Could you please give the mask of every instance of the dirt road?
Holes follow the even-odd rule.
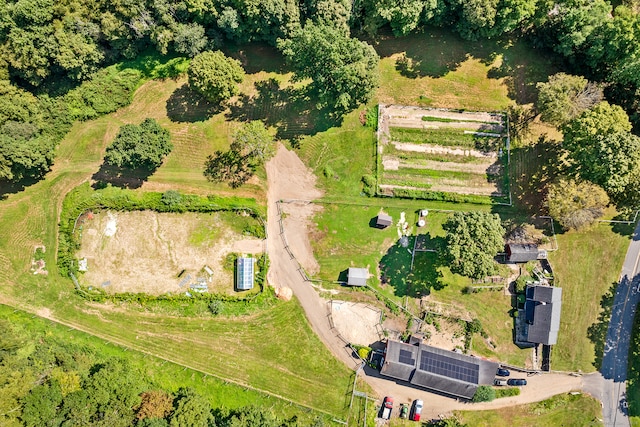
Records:
[[[315,178],[294,152],[286,150],[283,146],[279,146],[276,154],[266,165],[268,184],[268,215],[267,228],[268,232],[267,245],[269,257],[271,263],[267,278],[270,285],[277,288],[285,286],[291,288],[305,311],[308,320],[313,330],[334,355],[352,369],[357,365],[345,343],[339,339],[331,328],[328,319],[328,308],[311,285],[305,281],[300,271],[300,266],[295,258],[291,258],[285,247],[280,231],[277,202],[283,199],[314,200],[323,194],[315,188]],[[297,221],[306,221],[312,211],[294,210],[290,214],[298,216]],[[298,239],[308,240],[307,236],[300,233],[291,233],[286,237],[290,240]],[[305,247],[304,243],[290,242],[291,247]]]
[[[277,202],[283,199],[293,199],[310,201],[322,195],[315,187],[315,178],[294,152],[287,151],[283,146],[279,146],[277,153],[266,165],[268,184],[268,252],[271,262],[268,278],[269,285],[276,287],[285,286],[291,288],[305,311],[308,320],[313,330],[332,353],[349,367],[354,368],[358,365],[343,341],[337,336],[336,331],[330,327],[327,306],[310,283],[306,282],[299,270],[300,266],[296,258],[292,258],[286,248],[280,230]],[[475,404],[461,402],[454,399],[404,385],[380,376],[376,370],[366,368],[364,378],[380,397],[392,394],[398,403],[420,398],[427,402],[424,409],[424,417],[436,418],[441,414],[447,415],[456,410],[486,410],[540,401],[548,398],[556,394],[584,390],[584,379],[591,377],[577,377],[566,374],[542,374],[531,377],[514,373],[514,377],[527,378],[528,386],[522,387],[520,396],[501,399],[489,403]],[[308,234],[297,227],[295,233],[284,231],[290,248],[296,248],[293,255],[307,257],[313,255],[305,252],[310,248],[307,241],[292,242],[296,239],[308,239]],[[294,215],[298,224],[310,221],[313,210],[305,209],[306,203],[299,203],[300,209],[288,209],[288,216]]]

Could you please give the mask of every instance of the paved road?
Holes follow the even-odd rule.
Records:
[[[626,386],[628,363],[628,356],[634,317],[640,298],[639,288],[640,284],[640,222],[636,228],[623,265],[620,281],[617,287],[612,308],[612,313],[606,339],[602,366],[600,370],[603,378],[599,397],[603,404],[603,414],[605,425],[613,427],[622,426],[626,427],[630,426],[626,405]]]

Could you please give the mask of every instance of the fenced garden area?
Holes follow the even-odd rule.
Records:
[[[423,199],[479,203],[492,203],[511,204],[508,167],[510,154],[508,120],[505,113],[469,112],[380,104],[378,114],[378,158],[377,173],[378,193],[382,195]]]

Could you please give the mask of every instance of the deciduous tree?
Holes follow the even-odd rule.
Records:
[[[170,141],[170,135],[168,131],[160,126],[154,119],[148,118],[139,125],[128,124],[121,127],[115,139],[110,146],[107,147],[105,158],[105,162],[111,165],[122,167],[155,169],[161,165],[164,157],[170,153],[173,147]]]
[[[599,103],[603,97],[602,89],[597,85],[588,81],[584,77],[571,75],[563,73],[559,73],[549,77],[548,82],[537,84],[538,92],[537,108],[541,115],[542,120],[559,126],[563,125],[575,118],[584,111]]]
[[[628,205],[630,201],[635,200],[640,191],[635,185],[637,181],[636,177],[640,172],[640,138],[630,133],[631,125],[625,112],[618,106],[602,102],[590,110],[586,111],[577,118],[568,123],[563,129],[565,135],[563,145],[567,151],[570,164],[570,171],[576,176],[602,186],[612,200],[619,206],[633,207]]]
[[[549,213],[564,229],[579,229],[591,224],[601,217],[604,209],[610,201],[606,193],[600,186],[584,181],[577,181],[570,179],[562,179],[557,182],[550,185],[547,199],[548,203]]]
[[[227,57],[220,51],[213,52],[205,52],[198,55],[192,60],[188,70],[189,84],[191,88],[199,93],[212,102],[219,103],[227,100],[238,93],[238,83],[243,81],[245,73],[238,61]]]
[[[198,394],[193,389],[181,389],[178,394],[175,405],[175,410],[171,416],[169,423],[170,427],[180,427],[184,426],[197,427],[208,427],[213,420],[209,403],[204,397]]]
[[[295,33],[291,39],[281,41],[278,45],[295,71],[295,79],[299,81],[309,78],[313,79],[312,88],[320,100],[320,106],[332,108],[338,116],[355,108],[360,104],[369,100],[378,82],[376,70],[377,69],[378,55],[370,45],[357,39],[351,38],[335,28],[316,25],[310,22],[303,29]]]
[[[447,233],[445,239],[446,243],[443,254],[446,260],[450,265],[452,272],[478,279],[492,274],[495,270],[494,256],[504,248],[503,236],[505,231],[497,214],[475,211],[473,212],[456,212],[443,224],[443,228]]]

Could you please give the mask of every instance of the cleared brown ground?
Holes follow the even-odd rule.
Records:
[[[86,221],[83,226],[81,248],[78,252],[78,258],[87,257],[88,270],[78,278],[85,285],[104,288],[109,293],[130,292],[143,292],[151,294],[160,294],[170,292],[186,292],[199,276],[206,278],[210,292],[221,292],[230,294],[234,292],[233,271],[223,268],[224,257],[233,252],[251,254],[263,253],[264,241],[234,233],[218,213],[207,214],[193,213],[175,214],[146,211],[138,212],[113,212],[107,211],[94,214],[93,219]],[[210,279],[202,270],[206,265],[214,272]]]

